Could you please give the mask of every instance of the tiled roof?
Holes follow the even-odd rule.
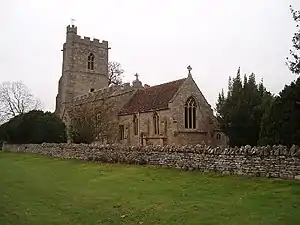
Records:
[[[119,114],[133,114],[139,112],[143,112],[161,109],[165,109],[168,108],[168,103],[173,97],[186,79],[187,78],[182,79],[150,87],[137,90],[137,91],[131,98],[124,106],[121,110]]]

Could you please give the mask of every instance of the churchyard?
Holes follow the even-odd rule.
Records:
[[[266,225],[287,224],[299,224],[300,218],[300,182],[296,180],[285,180],[205,173],[197,171],[188,171],[150,166],[98,163],[76,160],[66,160],[33,154],[1,152],[0,157],[0,224],[31,224],[146,224],[222,224],[239,225],[262,224]]]

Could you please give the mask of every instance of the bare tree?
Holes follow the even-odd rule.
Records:
[[[41,108],[41,104],[40,100],[39,100],[33,96],[23,82],[19,81],[15,82],[5,82],[0,85],[0,123],[5,121],[13,117],[18,115],[23,114],[31,110],[39,109]]]
[[[68,114],[70,121],[69,129],[69,133],[73,142],[78,143],[90,143],[94,141],[106,142],[110,139],[112,139],[112,136],[116,134],[116,127],[115,120],[112,119],[113,112],[112,114],[113,104],[115,103],[102,100],[101,102],[94,103],[84,103],[80,105],[74,105],[70,106],[68,110]]]
[[[124,71],[121,66],[121,64],[117,62],[112,61],[108,63],[108,81],[109,79],[108,85],[115,84],[113,85],[118,85],[122,84],[122,75],[124,72]]]
[[[82,105],[71,105],[68,111],[68,115],[70,120],[69,131],[70,136],[73,142],[78,143],[90,143],[95,139],[97,134],[96,129],[96,125],[95,121],[97,118],[97,114],[95,109],[88,107],[87,103]]]

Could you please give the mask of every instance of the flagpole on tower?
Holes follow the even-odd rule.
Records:
[[[74,26],[75,25],[75,21],[77,21],[73,18],[71,18],[71,25]]]

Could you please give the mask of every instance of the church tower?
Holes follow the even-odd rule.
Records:
[[[58,94],[56,98],[56,108],[55,113],[62,118],[64,113],[64,105],[71,102],[74,97],[88,93],[108,86],[108,42],[104,41],[100,42],[97,38],[92,40],[88,37],[81,38],[77,33],[77,27],[73,25],[67,26],[66,41],[63,45],[63,52],[62,75],[59,81]]]

